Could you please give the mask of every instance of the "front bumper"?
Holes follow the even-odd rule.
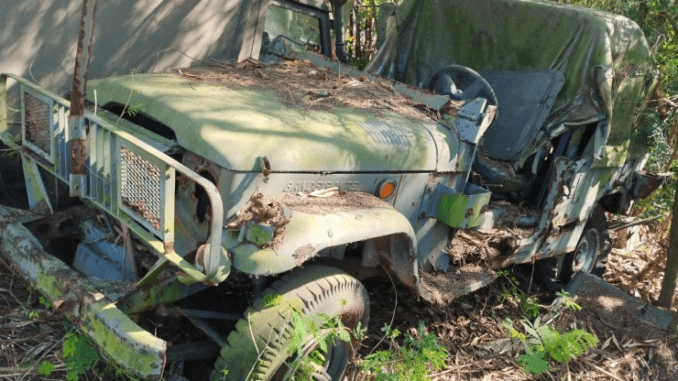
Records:
[[[135,323],[127,316],[107,297],[96,288],[84,277],[45,251],[33,234],[20,222],[30,220],[30,213],[0,205],[0,253],[22,276],[33,284],[37,290],[49,300],[56,311],[66,316],[78,329],[89,337],[98,347],[102,355],[114,361],[130,374],[150,380],[161,380],[166,362],[167,343],[146,331]]]

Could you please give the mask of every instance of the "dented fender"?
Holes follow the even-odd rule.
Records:
[[[390,206],[378,206],[347,211],[316,214],[310,212],[294,211],[286,226],[282,243],[263,249],[249,242],[243,242],[232,249],[233,259],[232,266],[238,270],[252,275],[271,275],[285,272],[300,266],[305,262],[318,255],[319,251],[328,248],[397,234],[407,236],[407,241],[411,242],[412,250],[416,251],[416,236],[410,223],[405,216]]]

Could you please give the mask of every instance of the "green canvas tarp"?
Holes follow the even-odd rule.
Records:
[[[548,145],[551,139],[565,130],[605,120],[609,120],[609,127],[605,132],[608,147],[627,145],[634,132],[634,121],[645,102],[650,88],[656,81],[655,63],[643,33],[635,23],[624,17],[579,7],[548,2],[527,0],[407,0],[397,7],[384,43],[366,70],[417,86],[427,87],[432,76],[443,67],[453,64],[467,66],[481,73],[485,71],[517,71],[554,70],[561,73],[565,82],[543,124],[539,133],[524,142],[525,149],[515,160],[521,163],[538,148]]]

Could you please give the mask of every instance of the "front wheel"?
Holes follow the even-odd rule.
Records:
[[[336,339],[323,352],[316,336],[310,334],[299,342],[293,339],[294,329],[313,321],[338,318],[346,329],[352,330],[359,325],[366,328],[369,315],[369,298],[366,290],[360,282],[338,269],[325,266],[308,266],[289,273],[272,284],[247,310],[228,337],[226,345],[222,349],[209,380],[253,380],[260,381],[292,379],[299,370],[292,364],[299,364],[298,359],[310,358],[305,369],[312,375],[303,377],[321,381],[341,380],[347,369],[353,350],[350,342]]]

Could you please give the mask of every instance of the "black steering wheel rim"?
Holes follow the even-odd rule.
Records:
[[[441,69],[433,75],[429,83],[428,89],[439,94],[447,95],[454,100],[471,100],[480,97],[487,99],[488,103],[498,107],[498,99],[491,85],[477,72],[467,67],[459,65],[450,65]]]

